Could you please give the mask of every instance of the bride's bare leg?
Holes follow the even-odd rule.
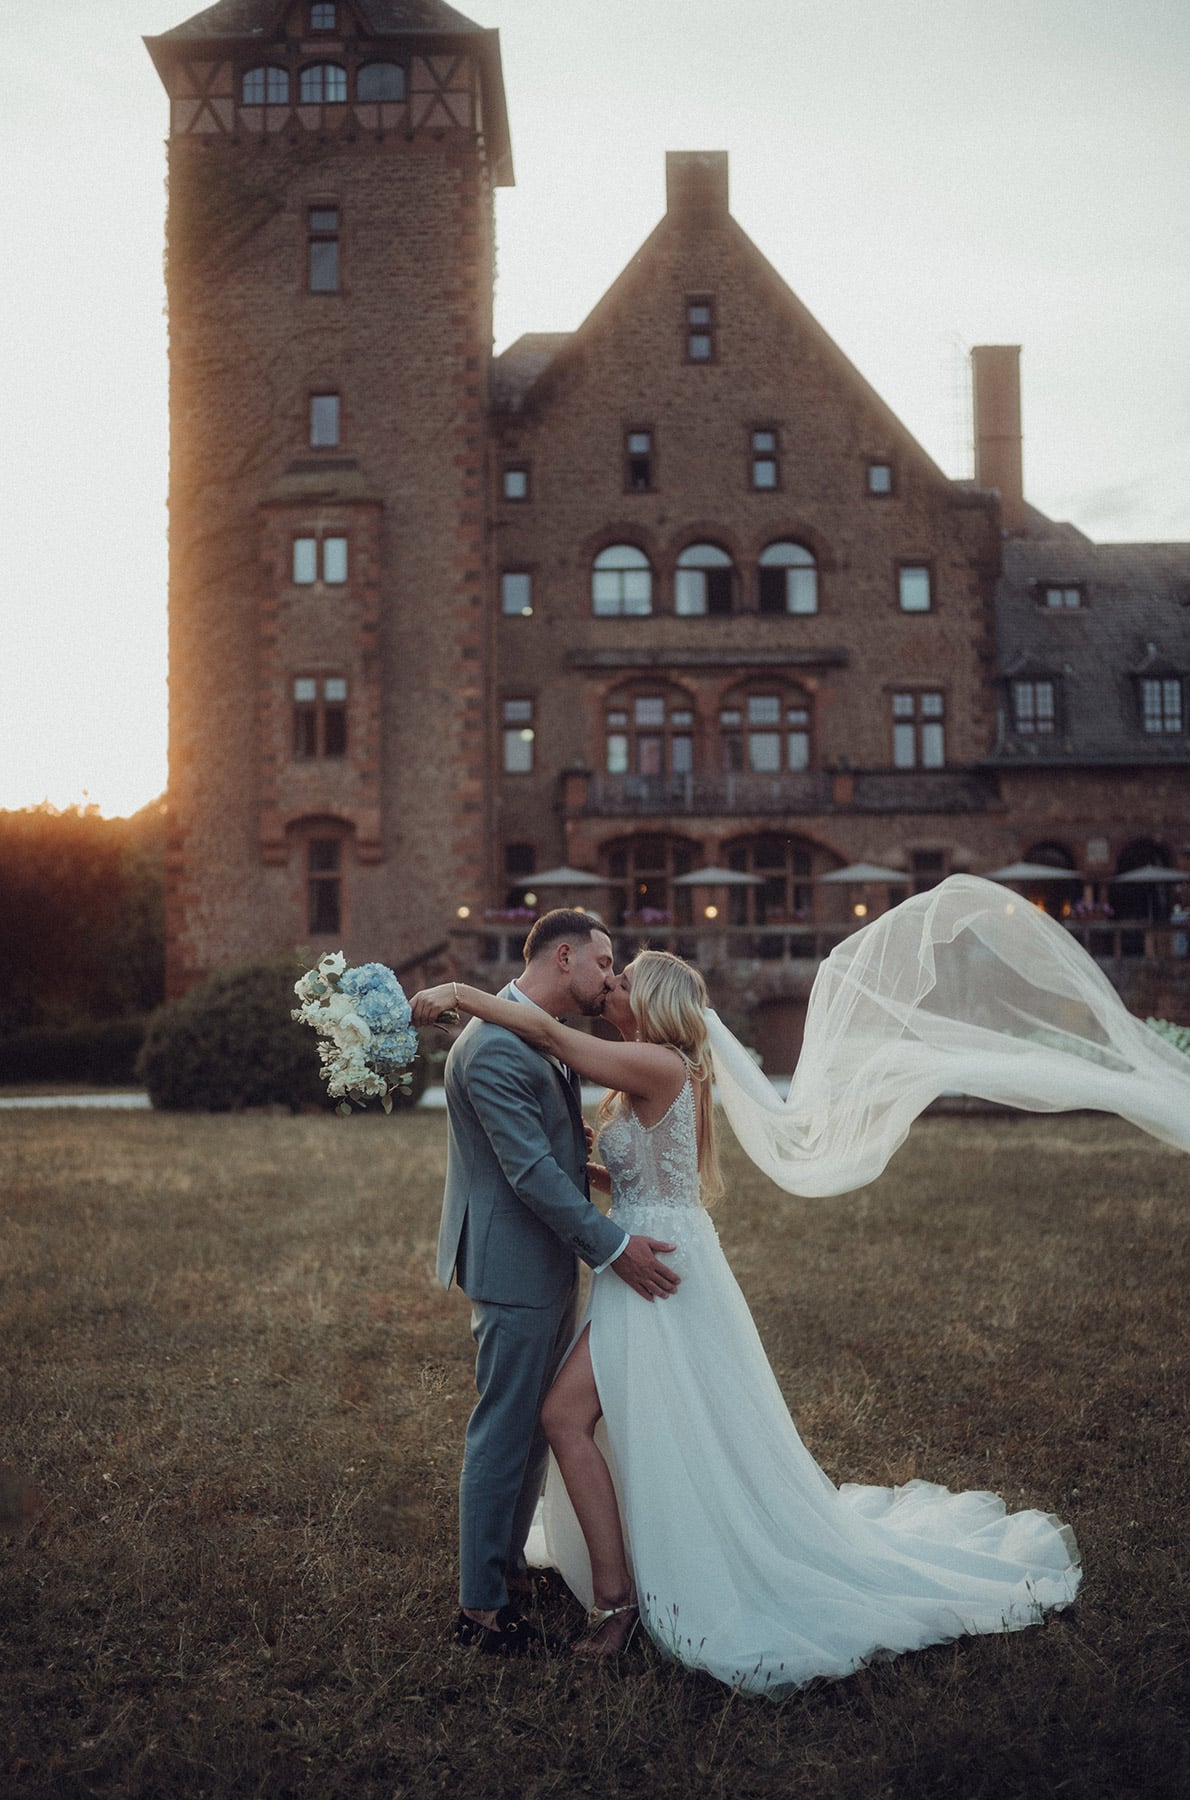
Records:
[[[634,1589],[626,1558],[617,1499],[607,1464],[595,1440],[595,1427],[602,1413],[590,1355],[588,1326],[550,1389],[543,1408],[542,1422],[586,1542],[591,1568],[595,1604],[602,1609],[632,1601]],[[631,1625],[631,1615],[608,1622],[598,1634],[598,1650],[619,1648]]]

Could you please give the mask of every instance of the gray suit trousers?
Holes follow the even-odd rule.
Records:
[[[543,1400],[572,1337],[576,1321],[577,1277],[569,1292],[548,1307],[528,1307],[481,1301],[473,1302],[471,1328],[477,1347],[476,1380],[479,1398],[468,1424],[460,1489],[460,1606],[474,1610],[498,1609],[507,1602],[506,1572],[524,1567],[524,1544],[543,1485],[549,1448],[539,1420]]]

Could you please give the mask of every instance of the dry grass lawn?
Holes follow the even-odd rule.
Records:
[[[465,1302],[437,1290],[430,1273],[444,1155],[442,1115],[184,1117],[66,1113],[0,1114],[0,1316],[6,1353],[2,1402],[0,1792],[7,1796],[229,1797],[614,1796],[895,1800],[1162,1800],[1190,1792],[1186,1276],[1189,1162],[1122,1125],[1100,1118],[927,1120],[873,1188],[837,1201],[780,1198],[731,1148],[719,1229],[806,1441],[834,1478],[899,1482],[915,1474],[1055,1511],[1075,1524],[1088,1570],[1078,1605],[1037,1630],[938,1648],[775,1703],[745,1699],[643,1651],[616,1674],[566,1664],[500,1667],[452,1650],[454,1492],[472,1372]],[[561,1598],[550,1603],[555,1626],[578,1622]]]

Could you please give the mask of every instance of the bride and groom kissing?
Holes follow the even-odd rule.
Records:
[[[668,952],[645,951],[617,975],[608,934],[589,914],[560,908],[537,919],[525,943],[525,972],[496,996],[454,981],[413,996],[413,1023],[425,1026],[453,1008],[472,1016],[447,1057],[448,1158],[437,1273],[471,1300],[478,1400],[467,1427],[459,1500],[460,1586],[455,1642],[501,1657],[563,1649],[522,1606],[534,1583],[525,1551],[556,1566],[589,1615],[573,1654],[602,1659],[624,1649],[639,1621],[662,1654],[749,1691],[778,1694],[820,1676],[845,1676],[868,1660],[973,1633],[1017,1629],[1073,1599],[1081,1573],[1071,1530],[1040,1511],[1008,1516],[994,1494],[955,1494],[923,1480],[895,1489],[833,1485],[801,1442],[706,1208],[720,1195],[709,1036],[713,1032],[716,1077],[737,1084],[746,1055],[710,1010],[700,974]],[[584,1079],[606,1087],[594,1163],[580,1104]],[[606,1018],[622,1035],[614,1042],[563,1024],[561,1014]],[[594,1271],[587,1314],[576,1320],[579,1261]],[[589,1199],[592,1185],[612,1195],[606,1216]]]

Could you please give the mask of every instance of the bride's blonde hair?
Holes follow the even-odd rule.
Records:
[[[698,1120],[700,1181],[703,1200],[709,1205],[723,1193],[715,1133],[712,1094],[712,1070],[705,1015],[710,1001],[702,975],[680,958],[666,951],[642,950],[634,960],[628,993],[631,1009],[638,1028],[639,1041],[672,1047],[681,1055],[693,1083]],[[597,1112],[597,1124],[601,1128],[615,1111],[631,1103],[623,1091],[606,1094]]]

